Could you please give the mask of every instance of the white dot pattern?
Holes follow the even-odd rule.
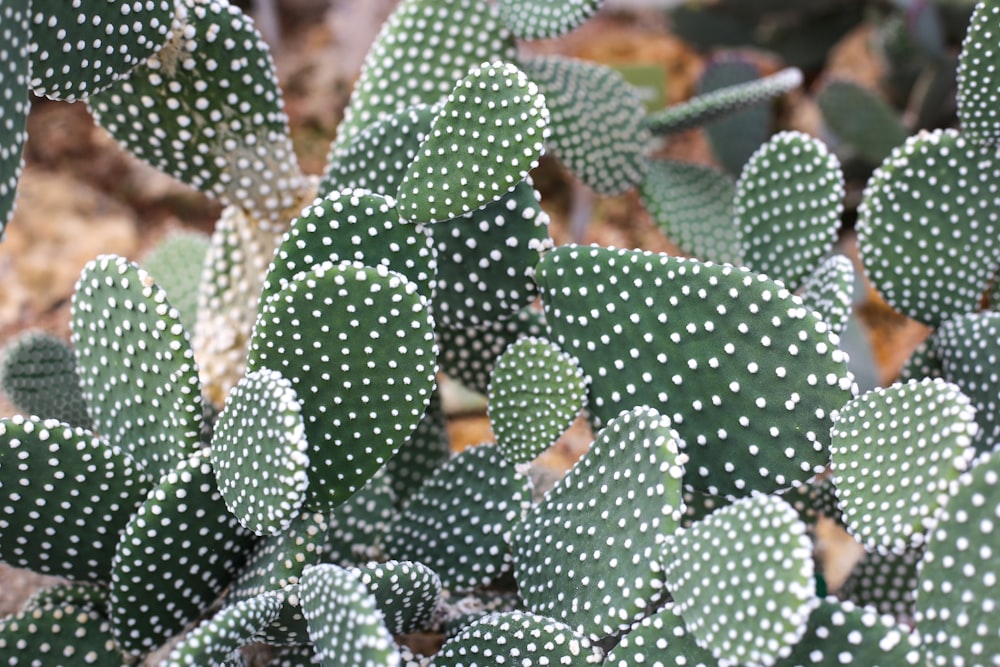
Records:
[[[116,665],[123,663],[121,656],[117,651],[111,635],[111,624],[100,612],[73,605],[60,605],[26,610],[0,619],[0,653],[8,665],[85,665],[89,664]]]
[[[329,525],[322,549],[323,560],[346,567],[350,567],[385,558],[382,541],[391,521],[398,516],[398,502],[385,466],[378,470],[359,491],[326,515]]]
[[[996,70],[1000,62],[996,48],[997,30],[1000,25],[1000,7],[992,2],[977,2],[963,42],[957,72],[957,112],[962,132],[975,140],[993,144],[1000,140],[1000,115],[998,109],[1000,81]]]
[[[374,597],[387,628],[392,636],[426,630],[441,600],[442,588],[441,580],[433,570],[419,562],[390,560],[382,563],[370,563],[363,567],[350,569],[351,573],[365,585]]]
[[[52,418],[75,426],[88,427],[91,423],[87,408],[82,396],[74,351],[63,339],[41,331],[29,331],[20,335],[0,350],[0,390],[25,413],[45,418]]]
[[[914,603],[917,586],[917,568],[925,550],[925,544],[907,550],[903,554],[868,552],[855,566],[849,576],[837,590],[837,594],[841,599],[848,600],[860,606],[868,606],[874,608],[878,613],[890,615],[902,623],[912,623],[914,615]]]
[[[674,604],[668,604],[630,629],[608,655],[604,664],[608,667],[632,667],[639,665],[646,667],[718,667],[718,661],[707,651],[699,647],[685,627],[684,622]]]
[[[176,230],[171,232],[153,248],[151,252],[143,257],[141,264],[154,278],[157,283],[165,290],[171,303],[178,309],[183,326],[191,333],[195,330],[198,296],[200,289],[201,270],[211,239],[203,233],[186,230]]]
[[[498,0],[497,5],[501,19],[519,38],[527,40],[542,39],[560,36],[573,30],[590,18],[601,6],[603,0]]]
[[[848,257],[837,254],[824,259],[803,281],[801,297],[804,305],[819,314],[828,324],[832,332],[838,336],[843,336],[853,309],[853,295],[855,287],[855,276],[854,265]]]
[[[23,148],[27,139],[26,122],[30,104],[28,92],[29,60],[29,48],[28,35],[30,27],[28,0],[7,0],[0,7],[0,241],[4,239],[6,226],[13,214],[18,180],[23,169]]]
[[[235,652],[254,638],[258,631],[276,618],[282,609],[283,601],[280,594],[268,592],[224,608],[183,637],[180,643],[174,647],[163,663],[163,667],[194,667],[226,664],[226,660],[236,660]]]
[[[415,430],[398,451],[386,464],[385,469],[398,506],[402,507],[430,474],[449,459],[451,455],[451,445],[447,427],[447,419],[442,409],[440,391],[435,391],[432,395],[431,401],[420,422]]]

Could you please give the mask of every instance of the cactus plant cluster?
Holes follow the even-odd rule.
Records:
[[[854,282],[852,261],[834,253],[844,199],[841,165],[821,141],[798,132],[777,133],[752,153],[737,178],[651,158],[650,139],[739,109],[799,84],[798,71],[714,91],[686,105],[647,115],[621,77],[598,65],[521,55],[516,41],[560,36],[588,19],[600,2],[537,0],[402,0],[372,46],[322,177],[308,179],[296,164],[270,56],[247,16],[225,0],[82,5],[3,0],[2,217],[10,216],[29,92],[88,103],[99,123],[138,156],[228,205],[210,242],[183,242],[171,252],[205,261],[196,299],[171,272],[191,262],[162,254],[145,268],[122,257],[102,255],[83,268],[72,304],[71,343],[34,335],[7,352],[3,385],[30,415],[0,419],[0,561],[65,578],[0,623],[0,658],[10,665],[135,664],[157,652],[163,665],[313,664],[359,666],[582,665],[995,665],[999,647],[996,520],[1000,516],[995,311],[996,231],[994,71],[1000,2],[982,0],[972,19],[959,71],[962,127],[911,137],[885,159],[864,192],[858,233],[866,276],[894,308],[935,328],[898,383],[860,394],[841,346]],[[553,243],[530,173],[548,147],[588,186],[603,194],[637,188],[669,233],[699,257]],[[487,396],[495,441],[450,454],[437,381],[442,373]],[[812,538],[817,513],[840,522],[870,553],[840,598],[824,595]],[[532,464],[583,413],[596,433],[588,452],[551,489],[532,488]],[[423,656],[414,638],[430,634],[438,643]],[[94,52],[64,56],[78,40]]]

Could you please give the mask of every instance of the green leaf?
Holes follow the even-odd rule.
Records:
[[[996,547],[995,525],[1000,514],[1000,457],[994,452],[981,455],[971,470],[960,478],[958,490],[946,503],[934,529],[928,538],[926,553],[919,569],[915,611],[916,626],[928,664],[961,664],[971,667],[987,667],[1000,653],[1000,617],[995,612],[995,603],[1000,595],[1000,551]]]
[[[587,637],[577,634],[568,626],[553,619],[522,611],[513,611],[488,615],[466,627],[462,632],[447,641],[431,662],[429,667],[492,667],[496,665],[516,664],[525,667],[540,667],[544,665],[560,665],[568,667],[577,667],[602,663],[601,653]]]
[[[837,158],[818,140],[798,131],[785,131],[775,135],[752,155],[744,167],[738,180],[734,202],[734,211],[745,263],[756,272],[763,273],[793,289],[797,289],[805,277],[814,270],[836,241],[843,211],[844,179]]]
[[[332,667],[394,667],[400,664],[400,658],[392,637],[382,620],[375,598],[361,581],[349,571],[332,564],[325,564],[305,568],[300,586],[302,608],[308,623],[310,636],[316,647],[317,654],[323,664]]]
[[[549,113],[537,86],[516,66],[499,60],[475,66],[456,85],[433,121],[430,134],[420,147],[417,156],[410,164],[397,193],[398,206],[402,219],[423,222],[439,222],[478,210],[509,192],[537,166],[549,131]]]
[[[166,292],[171,303],[178,309],[183,326],[190,332],[194,332],[202,273],[199,269],[204,265],[211,239],[202,233],[189,231],[173,231],[162,240],[143,258],[142,265]]]
[[[522,61],[523,69],[539,87],[551,116],[551,134],[549,143],[558,158],[586,185],[600,194],[613,195],[624,193],[642,182],[648,164],[643,153],[652,138],[642,124],[645,110],[635,91],[617,70],[603,65],[559,56],[535,56]]]
[[[388,630],[393,636],[425,630],[438,606],[442,592],[441,580],[433,570],[419,562],[390,560],[382,563],[372,563],[360,568],[353,568],[349,571],[368,588],[374,598]]]
[[[87,100],[96,120],[133,154],[181,181],[243,209],[254,217],[277,223],[285,221],[287,210],[297,205],[306,185],[293,149],[274,66],[266,46],[250,20],[239,8],[225,0],[178,0],[172,40],[122,80]]]
[[[275,371],[261,369],[250,373],[231,391],[225,407],[217,420],[212,442],[211,461],[219,488],[227,507],[245,527],[259,535],[275,535],[286,530],[300,511],[308,486],[309,446],[305,436],[305,425],[297,395],[291,382]]]
[[[1000,186],[994,177],[997,167],[995,149],[975,144],[951,129],[918,133],[896,148],[873,174],[864,191],[858,210],[857,234],[861,258],[871,283],[894,309],[932,327],[955,315],[978,310],[981,298],[1000,263],[997,246],[1000,229]]]
[[[719,663],[708,651],[698,646],[694,639],[685,627],[684,622],[673,603],[645,618],[626,633],[608,655],[604,663],[605,667],[632,667],[636,665],[647,665],[651,667],[718,667]]]
[[[235,576],[253,540],[253,534],[243,528],[227,510],[217,489],[207,455],[198,453],[181,461],[164,475],[126,525],[112,560],[110,610],[114,636],[123,653],[139,656],[160,645],[206,611]]]
[[[977,428],[969,399],[954,385],[939,379],[926,379],[874,390],[850,401],[840,410],[831,432],[831,453],[836,491],[849,532],[867,547],[899,553],[922,542],[943,499],[947,497],[960,473],[967,469],[975,453],[972,440]]]
[[[0,365],[0,389],[25,413],[41,417],[54,419],[77,426],[87,427],[91,421],[82,393],[73,349],[61,339],[41,331],[32,331],[20,335],[4,347]]]
[[[838,597],[861,606],[872,607],[881,614],[889,614],[901,622],[912,623],[914,615],[914,602],[918,584],[917,571],[925,551],[925,544],[906,550],[903,554],[872,552],[867,552],[855,565],[848,577],[837,590]]]
[[[203,666],[223,664],[240,648],[250,642],[257,632],[277,617],[283,604],[282,597],[276,593],[264,593],[259,596],[225,607],[212,617],[187,634],[171,651],[163,663],[163,667]]]
[[[41,667],[122,667],[122,656],[116,651],[109,621],[95,611],[68,605],[61,605],[28,610],[0,619],[0,653],[8,665],[29,665]]]
[[[652,159],[640,190],[643,202],[659,229],[685,252],[702,260],[722,264],[742,264],[742,252],[739,241],[739,232],[733,218],[733,201],[735,194],[735,180],[727,174],[710,167],[664,159]]]
[[[5,0],[0,9],[0,45],[0,103],[0,185],[0,242],[4,238],[6,226],[12,217],[15,205],[17,184],[23,169],[23,148],[27,138],[26,126],[30,102],[28,91],[30,42],[27,38],[30,27],[30,0]]]
[[[776,659],[787,656],[805,632],[810,614],[817,604],[811,542],[797,513],[788,503],[773,496],[759,495],[741,499],[716,511],[691,527],[667,536],[661,556],[667,586],[688,629],[699,645],[725,664],[774,664]]]
[[[481,445],[468,448],[434,472],[390,524],[384,537],[384,549],[389,558],[421,562],[439,574],[443,586],[453,591],[465,591],[489,585],[511,571],[512,559],[505,537],[522,515],[522,508],[530,497],[526,480],[505,460],[497,446]],[[470,548],[456,549],[456,545],[476,545]]]
[[[837,138],[848,144],[865,160],[878,165],[897,147],[905,141],[908,133],[897,114],[880,96],[847,79],[835,79],[825,84],[816,98],[824,120]]]
[[[781,285],[741,267],[718,266],[661,254],[594,247],[562,246],[546,254],[536,271],[551,339],[568,353],[575,355],[591,380],[589,407],[597,422],[603,422],[636,405],[647,405],[668,416],[684,441],[689,460],[685,485],[716,495],[747,495],[753,491],[768,492],[804,481],[825,467],[831,413],[851,397],[852,383],[836,335]]]
[[[88,431],[51,420],[15,417],[0,420],[0,536],[0,560],[15,566],[82,581],[107,581],[111,575],[111,563],[121,533],[153,482],[140,465],[119,448],[108,444]]]
[[[586,379],[576,359],[549,341],[529,336],[514,343],[500,357],[494,370],[488,393],[488,411],[492,428],[504,457],[514,465],[530,462],[548,448],[569,428],[585,406],[587,393]]]
[[[159,0],[138,3],[106,0],[84,3],[67,3],[61,0],[31,0],[31,72],[30,87],[35,94],[67,101],[76,101],[100,91],[121,78],[151,55],[168,40],[177,38],[171,31],[175,8],[173,0]]]
[[[996,32],[1000,22],[1000,6],[993,0],[984,0],[977,2],[963,42],[957,72],[957,112],[962,132],[973,140],[994,144],[1000,140],[1000,114],[995,103],[1000,83],[996,70],[1000,62],[996,47]]]
[[[802,282],[802,299],[804,305],[818,314],[829,324],[831,331],[839,337],[843,337],[851,316],[853,305],[853,295],[855,287],[855,274],[853,262],[845,256],[837,254],[824,259]]]
[[[369,267],[356,263],[323,263],[300,275],[262,305],[250,345],[249,370],[270,368],[289,378],[301,402],[309,451],[309,485],[306,507],[328,511],[355,493],[399,448],[416,427],[428,405],[435,381],[436,353],[433,326],[425,300],[414,283],[383,266]]]
[[[771,135],[774,122],[774,113],[769,99],[763,99],[760,103],[749,106],[739,111],[705,123],[703,130],[718,163],[730,174],[739,174],[750,157]],[[714,91],[733,86],[747,84],[761,79],[761,72],[757,65],[743,58],[722,56],[708,62],[697,83],[696,96],[711,95]]]
[[[683,512],[681,489],[685,458],[679,451],[681,440],[668,419],[643,406],[620,415],[608,424],[574,468],[550,490],[516,527],[511,539],[518,587],[528,609],[534,613],[550,616],[595,640],[627,629],[664,595],[662,570],[657,557],[664,538],[678,526]]]
[[[498,0],[497,5],[501,20],[520,38],[526,40],[544,39],[561,36],[575,29],[596,13],[604,0]]]

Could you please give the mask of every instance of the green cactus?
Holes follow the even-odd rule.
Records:
[[[747,160],[771,134],[774,115],[770,105],[765,104],[769,98],[736,113],[705,123],[703,128],[717,161],[728,173],[739,174]],[[760,70],[751,62],[735,57],[729,58],[723,57],[709,61],[698,81],[696,97],[701,99],[717,90],[750,83],[761,78]]]
[[[848,80],[836,79],[826,83],[816,98],[825,122],[836,136],[851,147],[865,160],[874,164],[880,164],[895,147],[901,145],[905,140],[908,132],[895,113],[883,99],[859,85]]]
[[[90,418],[81,390],[73,349],[61,339],[43,332],[27,332],[17,338],[5,347],[0,358],[0,390],[28,414],[49,418],[80,426],[90,425]]]

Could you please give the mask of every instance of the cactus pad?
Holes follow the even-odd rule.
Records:
[[[838,597],[852,602],[858,605],[871,607],[881,614],[891,615],[901,622],[912,622],[914,614],[914,600],[918,584],[917,569],[925,550],[925,545],[906,550],[903,554],[868,552],[856,563],[850,574],[837,591]]]
[[[500,17],[516,36],[522,39],[531,40],[558,37],[575,29],[593,15],[600,7],[604,0],[499,0],[497,4]]]
[[[817,96],[816,100],[826,123],[838,139],[848,144],[865,160],[874,164],[880,164],[895,147],[901,145],[907,137],[907,131],[893,109],[880,97],[850,80],[833,80],[824,86]]]
[[[447,419],[441,404],[440,388],[432,394],[431,401],[418,426],[396,454],[388,461],[385,468],[397,506],[402,507],[430,474],[451,457],[450,439],[447,430]]]
[[[65,341],[52,335],[40,331],[23,334],[5,347],[0,358],[0,389],[25,413],[45,418],[51,418],[76,426],[86,427],[90,425],[90,417],[82,395],[74,351]]]
[[[842,336],[848,325],[853,305],[853,294],[855,286],[855,277],[854,264],[845,255],[833,255],[823,260],[802,282],[802,298],[804,305],[819,314],[837,336]]]
[[[996,48],[996,32],[1000,24],[1000,4],[992,0],[983,0],[976,3],[962,47],[957,74],[957,112],[962,132],[976,140],[995,145],[1000,141],[1000,117],[996,103],[1000,88],[997,68],[1000,63]]]
[[[768,98],[759,103],[705,123],[703,130],[717,162],[729,173],[738,175],[750,157],[773,134],[774,112]],[[756,64],[745,58],[738,56],[723,55],[708,61],[697,83],[696,94],[699,98],[725,88],[751,83],[761,78],[761,71]]]
[[[396,635],[422,631],[426,629],[440,601],[442,590],[441,580],[433,570],[419,562],[390,560],[382,563],[372,563],[360,568],[354,568],[349,571],[364,584],[375,598],[377,606],[390,633]]]
[[[707,650],[699,647],[685,627],[684,622],[674,604],[668,604],[664,608],[645,618],[625,634],[617,646],[609,653],[605,662],[605,667],[632,667],[636,665],[647,665],[651,667],[718,667],[719,663]]]
[[[27,138],[26,124],[30,103],[28,91],[29,63],[29,41],[26,37],[30,29],[29,0],[9,0],[0,5],[0,45],[0,92],[0,241],[3,240],[6,226],[14,211],[17,184],[23,168],[23,148]]]
[[[512,536],[517,584],[528,609],[537,614],[548,615],[595,639],[620,632],[644,616],[647,606],[658,602],[664,593],[661,568],[657,558],[663,539],[679,525],[683,510],[681,491],[684,457],[679,452],[679,437],[667,419],[649,408],[637,408],[614,419],[597,436],[590,449],[571,470],[516,527]]]
[[[238,649],[251,641],[258,631],[276,618],[280,612],[283,604],[282,597],[276,593],[265,593],[261,595],[224,608],[185,636],[166,658],[163,667],[199,666],[224,664]]]
[[[182,324],[190,333],[195,329],[201,273],[197,268],[202,266],[211,241],[204,233],[186,231],[174,231],[161,240],[142,260],[141,265],[166,292],[169,300],[179,311]]]
[[[71,605],[61,605],[31,609],[0,619],[0,654],[8,665],[28,665],[46,667],[80,667],[97,665],[101,667],[118,667],[122,665],[121,655],[116,651],[109,621],[95,611]]]

